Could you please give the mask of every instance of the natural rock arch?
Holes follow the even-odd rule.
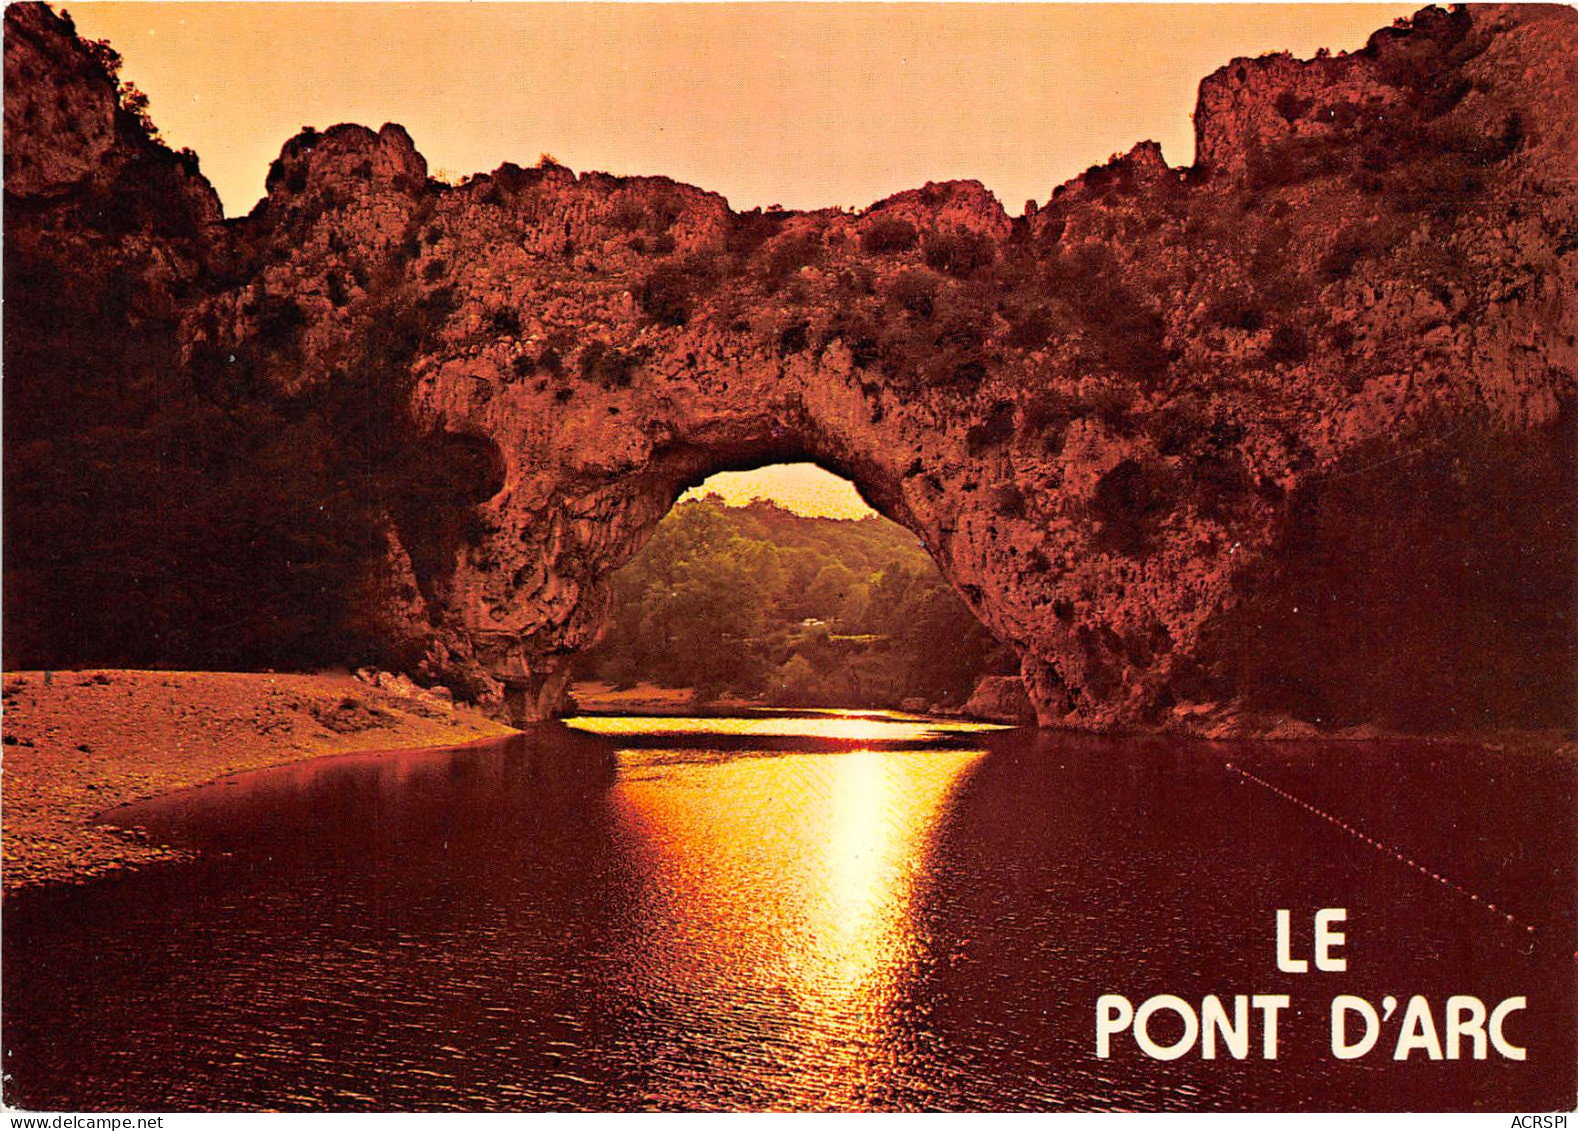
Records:
[[[853,480],[876,509],[917,533],[981,621],[1022,653],[1026,686],[1046,725],[1235,733],[1367,722],[1452,730],[1571,721],[1574,514],[1542,503],[1571,489],[1578,382],[1578,216],[1577,17],[1563,8],[1429,9],[1352,56],[1237,61],[1201,83],[1196,165],[1171,169],[1149,142],[1057,189],[1048,204],[1012,218],[977,182],[934,183],[855,211],[733,213],[721,197],[669,180],[508,166],[453,187],[436,183],[403,128],[310,130],[287,142],[252,215],[225,223],[194,161],[167,153],[130,121],[70,30],[39,6],[8,9],[6,124],[8,248],[31,274],[69,280],[61,294],[96,294],[123,277],[136,295],[113,315],[201,397],[235,389],[287,408],[357,391],[406,490],[390,497],[379,560],[345,601],[365,609],[389,658],[486,699],[506,693],[519,720],[551,715],[572,654],[593,640],[604,609],[602,578],[632,555],[681,491],[714,471],[792,458],[813,460]],[[48,382],[66,340],[25,311],[7,325],[7,365],[20,382]],[[65,155],[54,106],[91,123]]]
[[[478,664],[501,683],[509,715],[520,722],[552,717],[559,709],[575,657],[597,640],[606,618],[609,578],[638,552],[681,495],[719,472],[753,470],[773,463],[811,463],[850,482],[879,515],[915,533],[950,579],[958,575],[954,564],[943,565],[928,539],[936,528],[922,523],[906,506],[901,482],[871,461],[832,458],[814,442],[815,426],[765,425],[759,420],[733,425],[726,441],[714,435],[701,442],[678,441],[653,452],[649,462],[578,499],[563,499],[563,523],[548,526],[561,552],[540,559],[554,563],[544,572],[551,582],[573,588],[575,595],[563,620],[552,623],[546,634],[554,643],[547,652],[532,650],[534,639],[545,634],[538,622],[519,629],[507,619],[521,611],[521,602],[508,589],[499,605],[506,627],[468,628]],[[977,586],[956,583],[978,618],[983,595]]]

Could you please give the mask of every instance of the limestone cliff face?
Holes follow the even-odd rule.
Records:
[[[48,10],[22,4],[7,10],[7,190],[8,293],[52,269],[77,290],[137,259],[135,308],[157,302],[169,367],[197,391],[240,387],[271,405],[317,406],[355,387],[390,415],[379,465],[404,486],[381,497],[378,551],[344,592],[387,651],[415,673],[539,719],[556,709],[571,657],[598,637],[610,573],[630,558],[681,491],[716,471],[807,458],[850,478],[877,509],[916,532],[980,619],[1023,654],[1025,681],[1043,725],[1229,733],[1375,722],[1438,730],[1570,723],[1574,700],[1574,422],[1578,412],[1578,15],[1557,6],[1427,10],[1350,57],[1237,60],[1201,83],[1196,165],[1173,170],[1149,142],[1057,189],[1049,203],[1013,218],[976,182],[934,183],[855,212],[732,212],[722,197],[666,180],[507,167],[453,187],[435,182],[403,129],[344,126],[291,139],[268,176],[268,198],[246,219],[221,224],[205,182],[117,117],[112,84]],[[151,161],[169,164],[181,221],[96,231],[82,201],[136,196],[122,169]],[[8,385],[68,381],[51,367],[51,326],[7,326]],[[50,106],[89,107],[67,131]],[[8,474],[8,502],[31,487]],[[27,443],[7,422],[7,451]]]

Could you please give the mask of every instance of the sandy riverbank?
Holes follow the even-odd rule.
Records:
[[[96,821],[99,814],[118,805],[210,781],[229,774],[339,753],[454,745],[516,732],[476,712],[426,695],[373,686],[346,673],[312,675],[111,670],[4,674],[3,760],[0,764],[0,843],[3,847],[3,888],[6,894],[45,883],[78,881],[177,855],[168,847],[140,842],[123,830]]]

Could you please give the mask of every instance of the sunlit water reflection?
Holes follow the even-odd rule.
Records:
[[[627,832],[649,895],[631,925],[643,943],[631,964],[627,990],[633,999],[666,1002],[673,1020],[703,1040],[751,1041],[752,1086],[765,1106],[786,1106],[815,1097],[820,1105],[857,1106],[894,1072],[899,989],[916,962],[915,886],[925,871],[936,820],[961,774],[982,756],[982,751],[881,752],[862,748],[839,756],[809,755],[685,764],[683,750],[623,755],[614,820]],[[727,1031],[711,1025],[716,1016],[731,1017]],[[687,1078],[680,1062],[675,1084]]]
[[[813,711],[769,712],[730,717],[692,717],[588,716],[570,720],[569,727],[614,738],[679,737],[700,734],[731,737],[790,736],[799,739],[824,739],[853,744],[881,741],[886,745],[907,741],[923,741],[935,745],[939,736],[993,733],[1005,729],[995,724],[954,719],[944,723],[893,712],[822,709]]]
[[[1571,761],[1404,743],[1233,746],[1008,732],[879,713],[776,713],[736,719],[585,719],[496,745],[323,760],[247,775],[121,811],[116,818],[200,851],[200,859],[70,891],[6,901],[4,928],[4,1043],[8,1101],[40,1108],[1179,1108],[1558,1108],[1573,1099],[1574,769]],[[1530,1047],[1528,1062],[1331,1061],[1324,1006],[1332,993],[1530,995],[1514,1036]],[[1128,1046],[1106,1061],[1093,1056],[1093,1003],[1106,993],[1290,993],[1279,1060],[1150,1061]],[[1297,978],[1276,972],[1270,933],[1275,909],[1340,905],[1349,908],[1349,975]]]

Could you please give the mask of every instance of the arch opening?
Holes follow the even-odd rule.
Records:
[[[577,709],[633,712],[756,707],[831,707],[946,712],[963,708],[980,677],[1017,675],[1020,658],[981,623],[942,574],[917,535],[878,511],[853,481],[810,461],[766,462],[740,460],[683,491],[631,559],[607,576],[608,606],[598,641],[573,660],[571,694]]]

